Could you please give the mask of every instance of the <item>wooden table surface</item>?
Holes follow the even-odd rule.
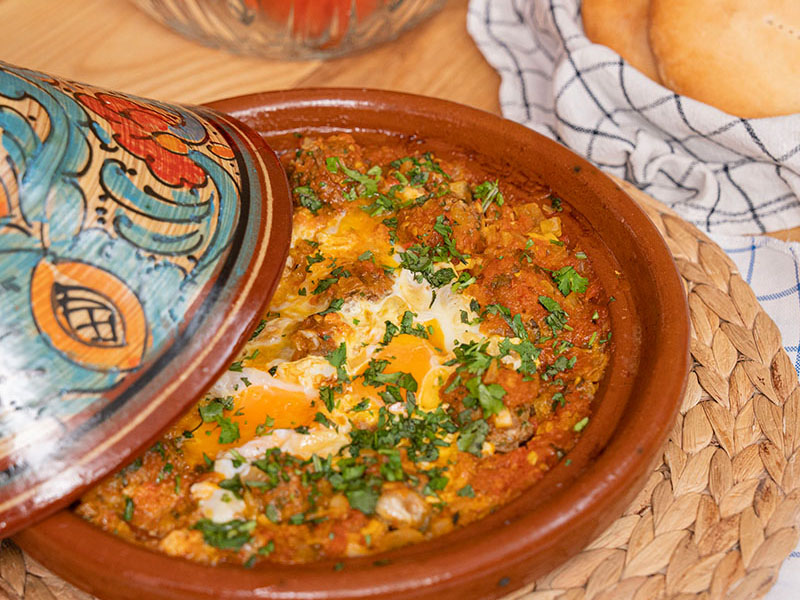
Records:
[[[499,77],[483,58],[466,31],[465,22],[468,0],[448,0],[444,9],[429,21],[392,42],[352,56],[329,61],[278,61],[244,57],[204,47],[183,38],[157,23],[125,0],[0,0],[0,60],[121,91],[175,102],[198,103],[247,93],[297,87],[321,87],[346,86],[379,88],[417,93],[457,101],[500,114],[498,95]],[[769,234],[779,238],[800,241],[800,228]]]

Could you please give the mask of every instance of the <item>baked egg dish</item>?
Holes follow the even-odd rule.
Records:
[[[75,510],[87,520],[126,539],[171,555],[210,564],[305,563],[378,553],[435,537],[473,522],[520,495],[567,455],[591,421],[592,405],[613,345],[607,295],[577,237],[564,225],[570,204],[542,185],[524,189],[488,177],[465,156],[435,154],[416,143],[359,143],[349,133],[324,136],[298,136],[296,149],[282,156],[295,202],[291,251],[271,306],[236,359],[201,400],[144,455],[88,492]]]

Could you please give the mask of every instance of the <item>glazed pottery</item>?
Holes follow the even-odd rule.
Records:
[[[591,421],[573,451],[523,495],[482,520],[435,539],[374,556],[294,566],[259,564],[252,569],[204,566],[142,549],[94,527],[66,510],[17,536],[24,549],[58,574],[105,599],[372,598],[403,598],[456,599],[500,597],[548,572],[584,546],[622,512],[653,467],[680,403],[689,369],[689,325],[687,305],[682,283],[665,243],[641,209],[606,176],[570,151],[522,126],[478,110],[435,99],[381,91],[327,89],[268,93],[218,102],[213,107],[231,113],[260,133],[277,151],[289,152],[298,143],[296,133],[352,131],[357,139],[387,140],[397,136],[438,152],[456,151],[475,167],[524,189],[526,182],[546,183],[570,208],[565,227],[578,236],[607,292],[617,299],[609,305],[613,336],[611,360],[596,398]]]
[[[72,501],[84,488],[142,450],[206,389],[260,316],[281,271],[288,245],[290,202],[285,178],[277,161],[262,140],[230,118],[207,108],[179,107],[107,91],[0,63],[0,404],[0,538]]]
[[[343,55],[394,39],[401,33],[427,18],[444,5],[444,0],[133,0],[136,4],[153,17],[183,35],[209,46],[222,48],[235,52],[281,59],[329,58]]]

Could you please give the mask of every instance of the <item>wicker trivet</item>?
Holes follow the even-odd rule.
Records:
[[[648,600],[656,598],[724,598],[747,600],[763,596],[775,581],[780,565],[797,543],[800,506],[800,391],[796,372],[781,345],[780,334],[730,260],[705,235],[635,188],[619,183],[641,204],[668,242],[688,290],[692,324],[692,353],[695,363],[686,394],[661,462],[629,508],[608,530],[574,558],[533,585],[517,591],[503,600]],[[4,541],[0,550],[0,595],[13,600],[91,600],[90,596],[65,583],[25,555],[11,541]]]

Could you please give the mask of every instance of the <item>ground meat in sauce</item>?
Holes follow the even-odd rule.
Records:
[[[347,133],[324,137],[299,137],[297,148],[281,156],[294,192],[295,212],[292,249],[270,310],[238,359],[207,396],[142,457],[86,494],[76,512],[104,529],[151,548],[207,564],[272,562],[292,564],[375,553],[428,539],[473,522],[519,495],[570,452],[590,418],[593,398],[607,363],[611,337],[606,294],[587,257],[564,226],[569,204],[539,189],[529,193],[474,173],[466,159],[388,145],[361,145]]]

